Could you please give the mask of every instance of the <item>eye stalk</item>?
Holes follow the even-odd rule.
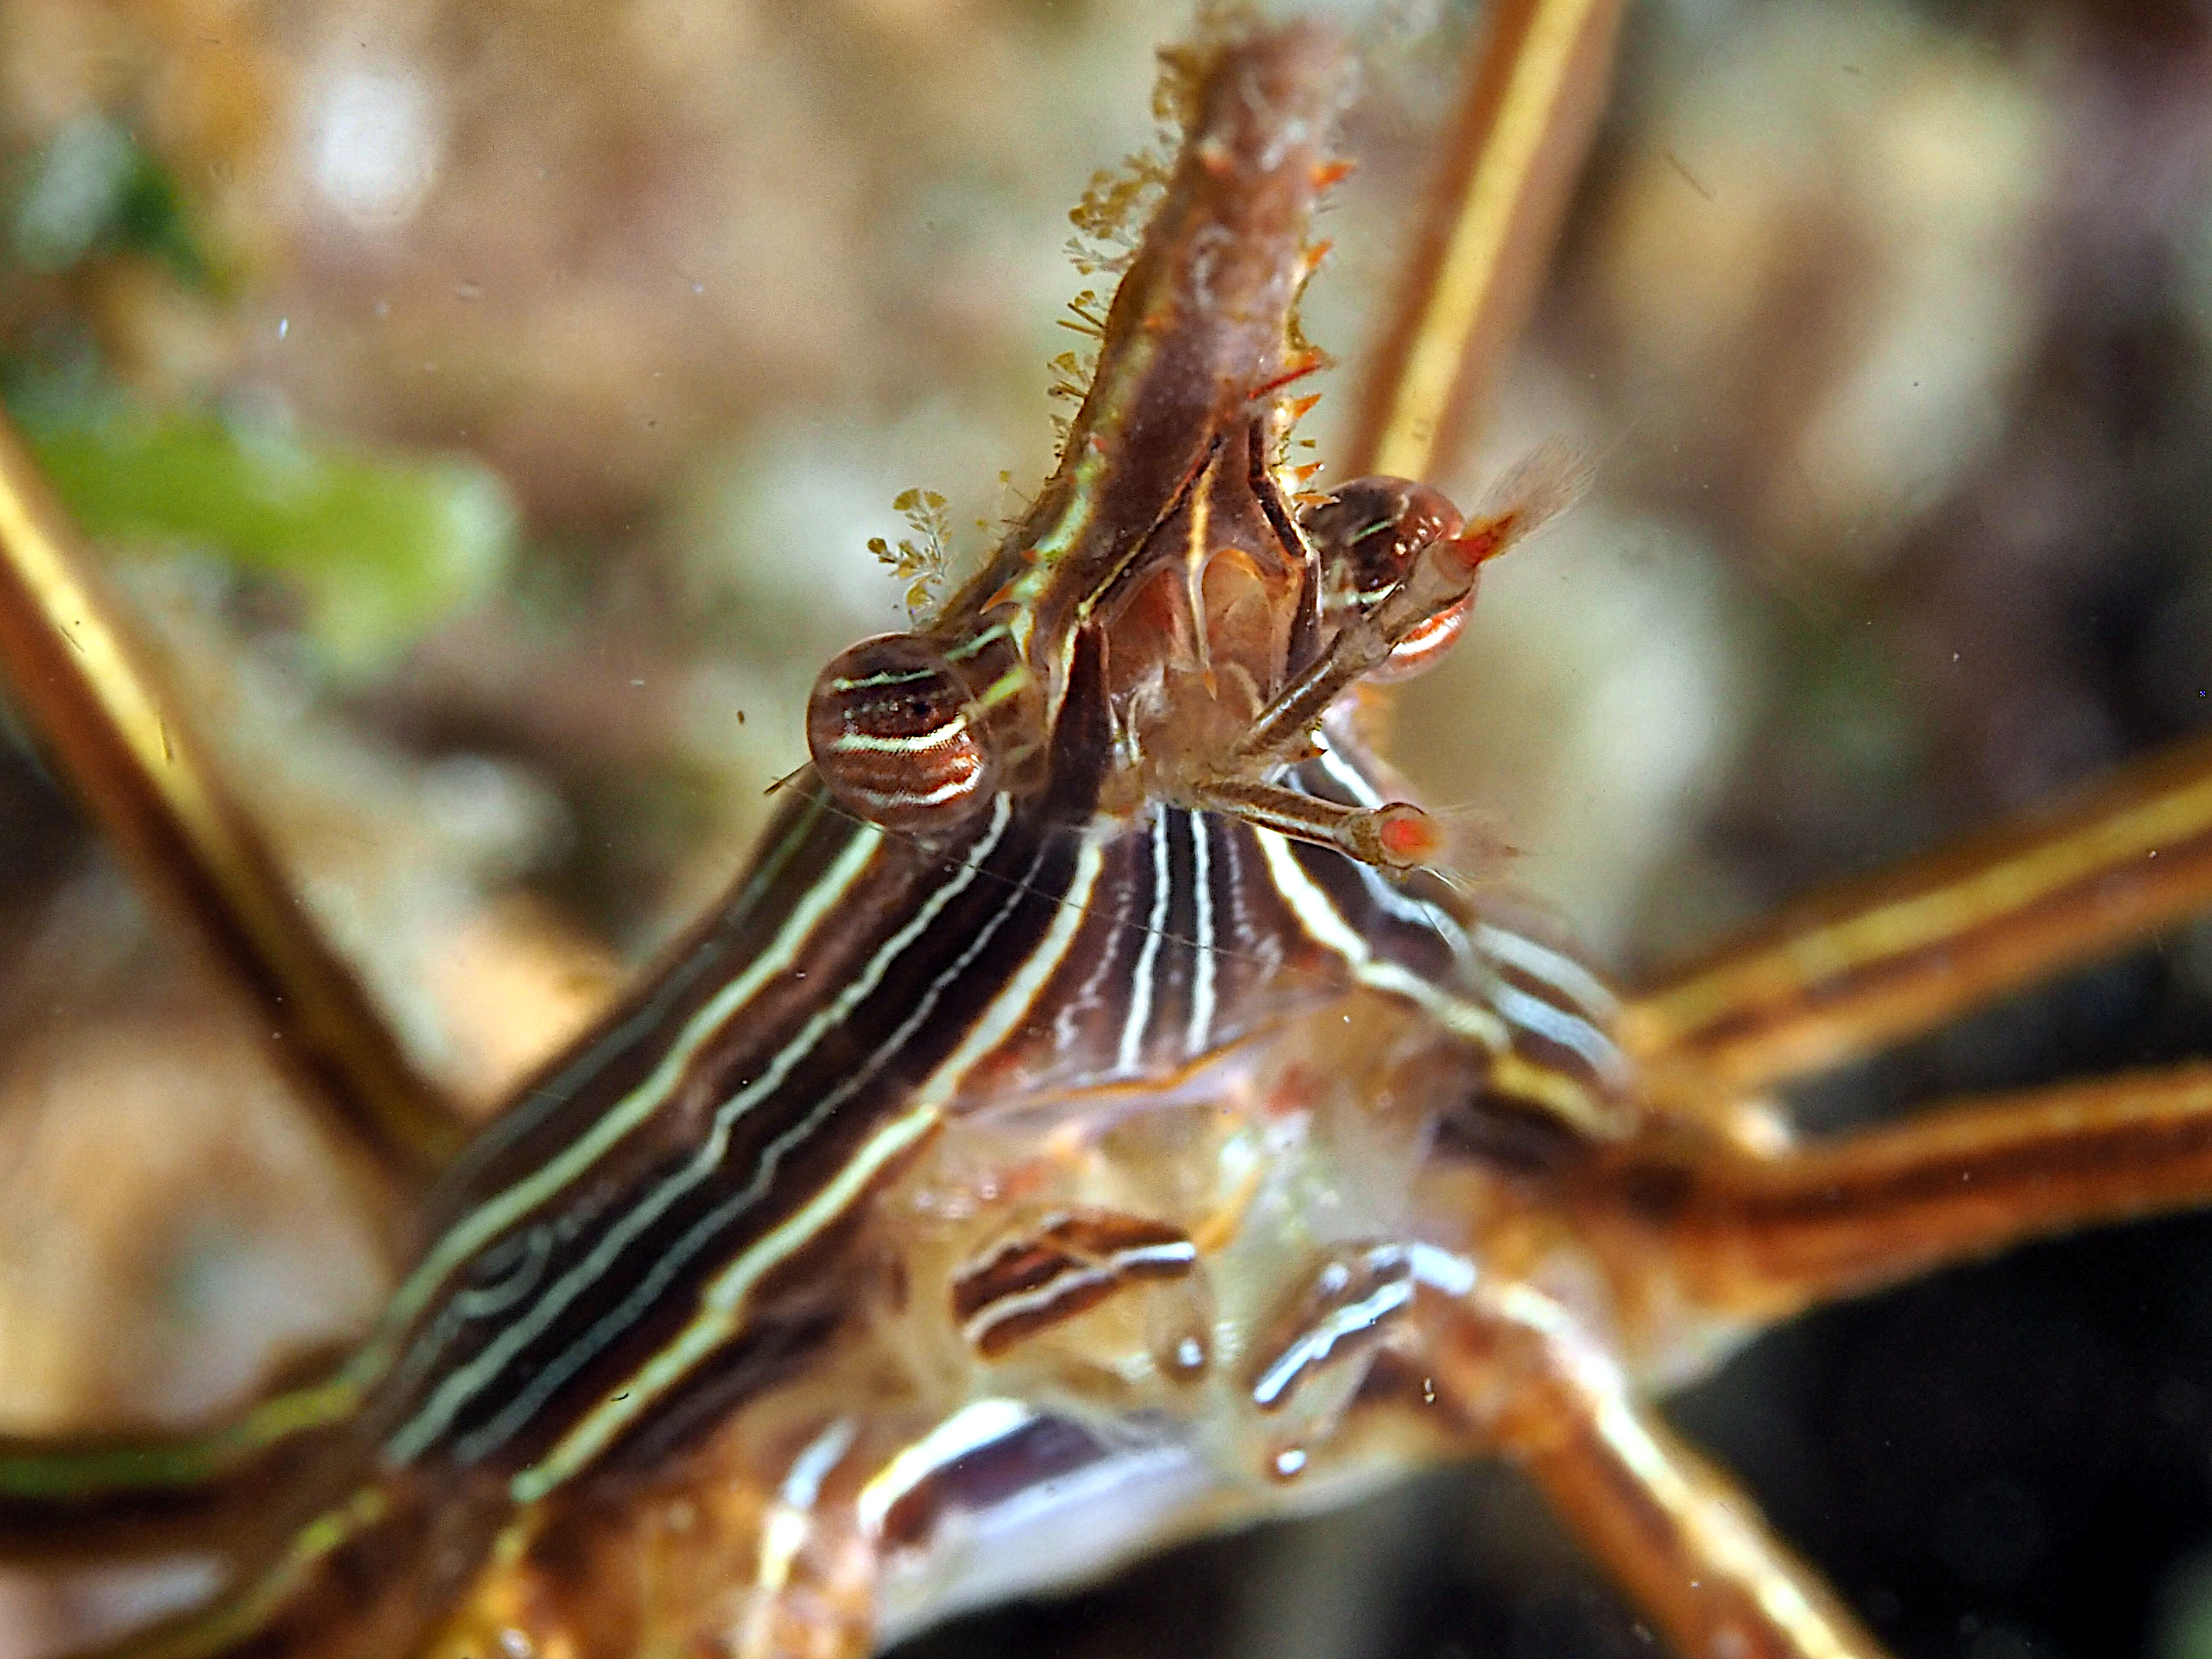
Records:
[[[1304,511],[1299,525],[1322,565],[1322,617],[1333,632],[1371,611],[1402,583],[1420,550],[1440,540],[1459,536],[1465,525],[1462,514],[1441,492],[1428,485],[1401,478],[1376,476],[1352,480]],[[1437,665],[1460,637],[1474,599],[1473,589],[1415,624],[1364,678],[1374,684],[1407,680]]]
[[[1258,713],[1239,739],[1206,772],[1182,786],[1190,802],[1305,841],[1335,848],[1365,863],[1396,869],[1431,865],[1448,849],[1442,825],[1418,807],[1399,801],[1365,809],[1325,800],[1285,787],[1269,775],[1274,769],[1308,758],[1328,709],[1363,678],[1404,677],[1431,665],[1461,630],[1482,567],[1571,503],[1589,483],[1591,463],[1571,447],[1547,445],[1503,477],[1470,520],[1427,486],[1382,477],[1354,481],[1311,508],[1299,527],[1319,559],[1325,642]]]
[[[819,677],[808,701],[807,731],[811,757],[830,792],[848,810],[890,831],[924,837],[947,833],[967,821],[999,787],[1001,768],[975,692],[943,652],[921,636],[890,633],[863,641],[834,658]]]

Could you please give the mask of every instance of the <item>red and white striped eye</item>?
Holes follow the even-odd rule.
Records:
[[[1419,551],[1434,541],[1461,533],[1463,516],[1442,493],[1427,485],[1397,477],[1371,477],[1350,481],[1301,514],[1301,527],[1321,561],[1323,620],[1337,627],[1382,600],[1402,580]],[[1398,643],[1386,660],[1364,678],[1387,683],[1412,678],[1437,663],[1460,635],[1473,604],[1472,592],[1431,617]]]
[[[939,651],[917,636],[894,633],[861,641],[835,658],[819,676],[810,699],[806,726],[811,757],[825,784],[842,805],[882,827],[903,834],[933,836],[957,827],[995,789],[1000,772],[969,689]]]

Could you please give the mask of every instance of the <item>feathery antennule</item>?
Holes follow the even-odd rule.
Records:
[[[1134,258],[1144,229],[1167,190],[1180,141],[1181,124],[1163,114],[1164,104],[1156,92],[1154,111],[1160,122],[1152,144],[1125,156],[1119,167],[1096,171],[1068,217],[1077,234],[1066,243],[1066,252],[1080,276],[1122,273]],[[1163,84],[1173,72],[1174,55],[1163,52]],[[1097,297],[1088,289],[1077,301]]]
[[[1249,8],[1237,5],[1202,5],[1190,41],[1162,47],[1156,55],[1160,67],[1151,99],[1155,132],[1152,143],[1126,157],[1120,167],[1095,173],[1080,202],[1068,215],[1079,234],[1068,246],[1081,274],[1123,270],[1133,256],[1144,230],[1170,179],[1182,142],[1197,118],[1205,80],[1223,48],[1249,20]]]
[[[1184,134],[1195,112],[1198,86],[1212,52],[1202,45],[1162,50],[1152,104],[1156,126],[1152,143],[1124,157],[1119,167],[1096,171],[1068,217],[1076,232],[1065,250],[1080,276],[1121,276],[1135,258],[1146,228],[1165,195]],[[1048,398],[1072,406],[1052,412],[1057,452],[1063,457],[1073,421],[1073,407],[1079,407],[1092,382],[1107,326],[1107,307],[1095,289],[1085,288],[1069,302],[1060,325],[1090,337],[1088,348],[1058,354],[1049,361]],[[1212,33],[1203,13],[1200,23],[1201,42]]]
[[[1064,407],[1054,408],[1050,416],[1054,429],[1056,457],[1064,457],[1075,416],[1097,370],[1097,353],[1095,348],[1088,351],[1067,350],[1054,356],[1047,362],[1052,379],[1047,388],[1048,398]]]
[[[1146,226],[1165,195],[1179,142],[1180,125],[1171,123],[1165,112],[1176,106],[1156,88],[1153,110],[1159,124],[1153,144],[1126,156],[1119,167],[1094,172],[1080,201],[1068,214],[1076,232],[1065,246],[1079,276],[1122,275],[1134,258]],[[1096,289],[1086,288],[1067,304],[1073,319],[1061,318],[1060,325],[1089,337],[1085,348],[1060,353],[1049,360],[1048,398],[1064,407],[1051,411],[1057,459],[1063,459],[1075,416],[1094,379],[1106,327],[1106,310]],[[1163,52],[1162,88],[1175,74],[1170,53]]]
[[[1072,315],[1056,319],[1059,326],[1095,340],[1103,339],[1106,331],[1107,315],[1106,307],[1094,289],[1084,289],[1066,303],[1066,309]]]
[[[883,537],[870,538],[867,549],[900,580],[908,584],[904,600],[911,622],[920,627],[933,616],[951,561],[951,529],[947,499],[939,492],[915,487],[901,493],[892,502],[915,533],[912,538],[902,538],[894,545]]]

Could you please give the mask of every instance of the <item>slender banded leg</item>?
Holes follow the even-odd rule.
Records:
[[[165,899],[255,1007],[274,1050],[337,1127],[343,1139],[404,1190],[421,1185],[459,1148],[463,1121],[412,1066],[355,976],[314,926],[258,827],[222,778],[185,712],[157,682],[113,600],[103,591],[80,538],[10,427],[0,416],[0,662],[12,701],[35,727],[92,815],[151,890]]]
[[[0,1436],[0,1559],[15,1565],[220,1551],[231,1536],[264,1522],[269,1494],[320,1455],[356,1406],[356,1389],[342,1378],[287,1389],[228,1423],[199,1433],[34,1440]]]
[[[1837,1140],[1759,1156],[1733,1147],[1672,1160],[1629,1149],[1604,1176],[1602,1205],[1627,1205],[1640,1226],[1658,1226],[1692,1294],[1730,1312],[1766,1319],[1999,1250],[2021,1241],[2105,1222],[2200,1206],[2212,1199],[2212,1062],[2196,1064],[1963,1102]]]
[[[78,537],[0,416],[0,659],[14,703],[29,717],[97,821],[253,1002],[278,1054],[332,1122],[368,1184],[407,1191],[420,1188],[461,1143],[462,1121],[410,1064],[355,978],[314,927],[258,829],[224,784],[185,716],[153,677],[91,568]],[[44,1443],[0,1437],[0,1556],[49,1561],[158,1553],[171,1540],[223,1536],[229,1517],[245,1518],[264,1475],[294,1465],[320,1437],[300,1432],[330,1423],[350,1403],[343,1390],[320,1385],[278,1395],[237,1420],[200,1435]]]
[[[1570,1529],[1682,1659],[1881,1659],[1882,1650],[1802,1562],[1767,1530],[1749,1498],[1683,1443],[1649,1408],[1636,1400],[1613,1358],[1556,1304],[1522,1285],[1478,1286],[1462,1298],[1423,1291],[1417,1313],[1426,1335],[1422,1355],[1439,1397],[1468,1416],[1469,1434],[1524,1468]]]
[[[1468,60],[1459,112],[1439,161],[1420,231],[1392,289],[1397,299],[1376,349],[1350,439],[1335,461],[1338,477],[1376,473],[1424,479],[1457,452],[1469,411],[1511,345],[1550,257],[1552,244],[1604,102],[1621,0],[1505,0],[1492,9]]]
[[[1931,1028],[1992,997],[2094,957],[2212,903],[2212,741],[2198,741],[2119,775],[2042,821],[2002,830],[1890,877],[1821,897],[1625,1006],[1619,1032],[1661,1099],[1691,1107],[1716,1084],[1742,1094]]]

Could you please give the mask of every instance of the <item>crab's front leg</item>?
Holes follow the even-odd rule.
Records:
[[[1025,1201],[931,1236],[926,1222],[876,1239],[826,1272],[856,1286],[839,1335],[795,1369],[778,1362],[773,1331],[753,1361],[740,1360],[728,1386],[749,1395],[744,1411],[658,1425],[596,1476],[523,1510],[493,1550],[456,1613],[421,1651],[422,1659],[629,1659],[668,1654],[732,1659],[847,1659],[876,1646],[890,1584],[930,1617],[939,1580],[960,1577],[964,1519],[1110,1455],[1111,1447],[1081,1427],[1162,1404],[1194,1408],[1208,1368],[1209,1320],[1197,1239],[1172,1224],[1095,1204]]]
[[[570,1494],[526,1514],[501,1540],[454,1613],[421,1651],[421,1659],[634,1659],[643,1654],[714,1655],[715,1659],[858,1659],[876,1646],[879,1541],[866,1527],[862,1498],[870,1478],[891,1463],[915,1431],[899,1413],[793,1416],[772,1432],[748,1437],[751,1443],[709,1445],[694,1457],[680,1482],[655,1481],[654,1489]]]
[[[1525,1470],[1579,1540],[1686,1659],[1878,1659],[1882,1648],[1765,1523],[1749,1497],[1682,1443],[1649,1406],[1638,1399],[1613,1356],[1559,1304],[1523,1285],[1479,1285],[1464,1297],[1425,1296],[1420,1315],[1438,1391],[1467,1414],[1469,1428]]]
[[[1751,1498],[1686,1445],[1636,1393],[1611,1348],[1562,1304],[1525,1284],[1490,1279],[1462,1257],[1414,1246],[1405,1330],[1398,1343],[1422,1375],[1423,1407],[1444,1413],[1463,1449],[1502,1456],[1523,1469],[1583,1546],[1682,1659],[1880,1659],[1885,1650],[1766,1524]]]

